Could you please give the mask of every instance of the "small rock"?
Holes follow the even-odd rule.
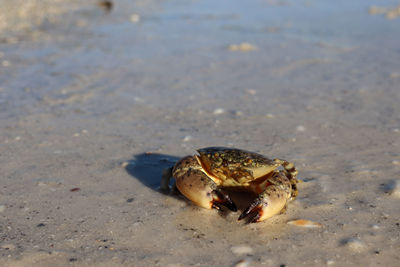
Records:
[[[244,258],[246,259],[242,259],[236,262],[233,266],[236,267],[245,267],[250,266],[251,260],[250,258]]]
[[[335,263],[335,261],[333,260],[327,260],[326,263],[327,265],[331,265]]]
[[[242,245],[237,245],[239,246],[235,246],[231,247],[232,254],[233,253],[237,255],[251,255],[253,254],[253,250],[250,246]]]
[[[121,167],[124,168],[126,168],[129,164],[129,162],[125,161],[121,163]]]
[[[288,221],[287,224],[293,225],[301,227],[312,228],[317,228],[322,227],[322,224],[308,220],[304,219],[300,219],[296,220]]]
[[[103,8],[106,12],[110,12],[112,10],[113,6],[113,2],[111,1],[105,0],[101,0],[103,1],[100,1],[96,4],[100,7]]]
[[[219,115],[225,113],[225,110],[222,108],[218,108],[214,110],[213,114],[215,115]]]
[[[4,212],[6,208],[6,206],[4,205],[0,205],[0,213]]]
[[[251,95],[255,95],[257,91],[253,89],[248,89],[247,92]]]
[[[265,115],[267,116],[265,117],[270,118],[274,118],[274,115],[270,113],[269,113]]]
[[[366,246],[364,242],[357,238],[349,238],[342,241],[342,243],[350,250],[354,252],[361,252],[365,250],[366,248]]]
[[[192,136],[188,135],[189,136],[185,136],[182,141],[185,142],[191,141],[192,140]]]
[[[375,225],[371,225],[371,228],[375,230],[376,230],[380,228],[379,225],[373,224]]]
[[[17,247],[15,245],[11,244],[5,244],[0,247],[5,250],[10,250],[10,251],[15,249]]]
[[[386,219],[387,219],[391,216],[390,215],[384,212],[381,213],[381,218]]]
[[[228,46],[228,50],[231,51],[237,51],[244,52],[253,51],[257,49],[257,47],[249,43],[245,42],[238,44],[232,44]]]
[[[400,165],[400,161],[396,160],[393,160],[392,163],[394,165]]]
[[[304,132],[305,131],[305,127],[302,125],[300,125],[296,127],[296,131],[300,132]]]
[[[130,18],[130,20],[132,23],[136,23],[140,22],[140,15],[136,14],[132,14]]]

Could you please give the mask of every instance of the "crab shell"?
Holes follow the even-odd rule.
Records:
[[[211,147],[198,150],[199,155],[187,156],[178,161],[171,172],[176,181],[176,186],[182,194],[199,206],[209,209],[214,208],[219,208],[221,204],[236,212],[236,207],[230,199],[221,189],[228,189],[248,191],[253,192],[259,195],[253,204],[242,214],[240,218],[252,212],[258,212],[258,217],[256,221],[264,220],[278,213],[284,209],[288,201],[297,195],[297,191],[295,187],[297,171],[292,163],[283,160],[277,159],[272,160],[262,155],[256,153],[238,149],[221,147]],[[278,170],[279,165],[283,167],[282,170]]]

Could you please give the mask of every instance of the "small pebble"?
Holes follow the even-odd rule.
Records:
[[[255,95],[257,91],[253,89],[248,89],[247,92],[251,95]]]
[[[237,255],[251,255],[253,254],[253,250],[250,246],[242,245],[237,245],[239,246],[235,246],[231,247],[232,254],[233,253]]]
[[[333,260],[327,260],[326,263],[327,265],[331,265],[335,263],[335,261]]]
[[[380,228],[379,225],[374,224],[374,225],[371,226],[371,228],[376,230]]]
[[[222,108],[218,108],[214,110],[213,114],[215,115],[219,115],[225,113],[225,110]]]
[[[236,267],[245,267],[250,266],[251,260],[250,258],[244,258],[246,259],[242,259],[236,262],[233,266]]]
[[[15,138],[16,142],[17,141],[21,140],[21,138],[22,137],[18,136],[16,137]]]
[[[121,163],[121,167],[124,168],[126,168],[129,164],[129,162],[125,161]]]
[[[274,118],[274,115],[270,113],[269,113],[265,115],[267,116],[265,117],[270,118]]]
[[[6,67],[10,66],[10,62],[6,60],[3,60],[2,62],[2,66],[5,67]]]
[[[136,23],[140,22],[140,15],[136,14],[132,14],[130,18],[130,20],[132,23]]]
[[[365,243],[360,240],[361,239],[355,238],[350,238],[345,240],[344,239],[343,244],[350,250],[356,252],[362,252],[366,247]]]
[[[113,7],[113,3],[112,1],[104,0],[103,1],[99,1],[97,5],[102,8],[107,12],[110,12],[111,11]]]
[[[392,163],[394,165],[400,165],[400,161],[396,160],[393,160]]]
[[[191,141],[192,140],[192,136],[188,135],[189,136],[185,136],[182,141],[185,142]]]
[[[0,213],[4,212],[6,208],[6,206],[4,205],[0,205]]]
[[[1,245],[1,248],[5,250],[13,250],[17,247],[15,245],[11,244],[3,244],[5,245]]]
[[[305,131],[305,127],[301,125],[300,125],[296,127],[296,130],[299,132],[304,132]]]
[[[288,221],[287,224],[293,225],[301,227],[310,228],[317,228],[322,227],[322,224],[308,220],[304,219],[300,219],[296,220]]]
[[[257,49],[257,47],[249,43],[245,42],[238,44],[232,44],[228,46],[228,50],[231,51],[237,51],[244,52],[253,51]]]
[[[381,213],[381,218],[386,219],[388,219],[390,217],[389,214],[388,214],[384,212]]]
[[[80,188],[76,188],[78,187],[70,189],[70,192],[75,192],[80,191]]]

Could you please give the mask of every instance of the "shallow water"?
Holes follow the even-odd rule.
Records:
[[[81,265],[187,266],[232,265],[243,259],[252,266],[317,266],[378,265],[393,266],[399,261],[400,227],[399,189],[400,159],[400,81],[399,18],[389,19],[383,14],[371,14],[371,6],[378,4],[388,8],[398,6],[398,1],[303,1],[271,1],[137,1],[117,1],[109,14],[93,3],[74,1],[66,5],[55,4],[58,19],[36,20],[29,29],[21,30],[14,24],[1,28],[0,51],[0,263],[12,265],[66,265],[71,262]],[[198,148],[215,145],[237,147],[293,161],[300,172],[299,197],[289,204],[287,212],[262,223],[246,225],[237,221],[238,214],[199,209],[179,196],[160,194],[158,184],[163,169]],[[322,228],[301,228],[286,223],[295,219],[306,219],[321,223]],[[232,51],[232,46],[247,43],[254,49]],[[31,22],[35,16],[20,17],[19,22]]]

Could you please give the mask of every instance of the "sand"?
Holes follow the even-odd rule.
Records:
[[[367,12],[373,1],[306,2],[290,1],[136,1],[120,0],[108,11],[94,1],[56,1],[44,3],[49,14],[37,7],[39,1],[25,1],[24,14],[15,6],[7,11],[7,19],[0,17],[0,203],[0,265],[7,266],[302,266],[396,266],[400,260],[400,181],[400,85],[399,19],[388,20],[383,16],[373,16]],[[247,224],[236,221],[239,214],[198,208],[178,195],[164,195],[158,189],[162,171],[183,156],[194,153],[195,149],[215,145],[241,148],[294,162],[299,170],[299,197],[289,204],[287,212],[261,223]],[[228,47],[245,43],[258,49],[229,51]],[[288,223],[296,220],[315,227],[304,227]],[[10,1],[0,0],[0,6]]]

